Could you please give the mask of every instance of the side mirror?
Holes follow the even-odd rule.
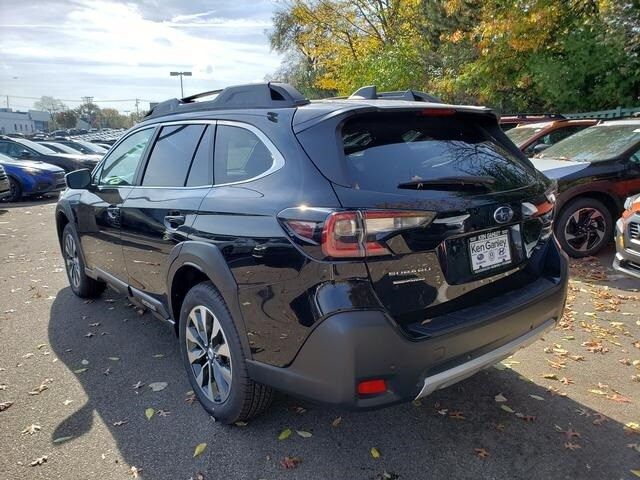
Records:
[[[88,169],[79,169],[81,170],[76,170],[69,173],[65,176],[67,186],[72,189],[87,189],[91,184],[91,171]]]
[[[30,158],[31,156],[30,152],[26,150],[21,150],[19,154],[19,158]]]
[[[534,154],[540,153],[550,147],[552,145],[542,143],[537,145],[533,148],[533,150]]]

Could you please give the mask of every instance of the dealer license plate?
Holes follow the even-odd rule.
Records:
[[[472,272],[476,273],[500,267],[511,263],[511,252],[508,230],[500,230],[482,234],[469,238],[469,249],[471,261]]]

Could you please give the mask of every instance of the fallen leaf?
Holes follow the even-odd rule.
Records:
[[[47,460],[48,458],[49,457],[45,455],[36,459],[30,463],[30,466],[36,466],[44,464]]]
[[[549,379],[558,380],[558,378],[556,374],[554,373],[548,373],[541,375],[544,377],[542,378]]]
[[[490,456],[489,452],[486,449],[482,448],[474,448],[474,452],[475,452],[477,457],[482,458],[486,458]]]
[[[574,381],[572,379],[565,377],[564,377],[560,379],[560,382],[566,385],[574,384]]]
[[[600,413],[596,413],[595,415],[596,417],[593,421],[592,423],[595,425],[601,425],[606,422],[608,421],[607,417],[604,415]]]
[[[120,426],[124,425],[128,423],[128,420],[121,420],[113,423],[112,425],[117,427]]]
[[[296,469],[301,462],[301,459],[298,457],[291,457],[285,456],[284,458],[280,460],[280,464],[283,468],[288,469]]]
[[[63,443],[72,439],[74,437],[72,436],[65,436],[63,437],[59,437],[53,440],[53,443],[56,444]]]
[[[565,442],[564,446],[566,450],[567,449],[573,451],[577,449],[579,449],[582,447],[578,444],[569,442]]]
[[[85,372],[89,369],[85,367],[83,368],[81,368],[74,370],[74,373],[77,374]]]
[[[381,455],[379,451],[376,447],[372,447],[370,450],[370,453],[371,457],[375,459],[380,458]]]
[[[338,427],[342,420],[342,418],[341,416],[334,419],[331,424],[334,428]]]
[[[152,389],[152,391],[156,392],[164,390],[167,387],[168,383],[166,382],[153,382],[147,385]]]
[[[296,432],[300,437],[304,438],[308,438],[312,437],[312,433],[306,431],[296,430]]]
[[[142,470],[134,466],[131,466],[129,473],[132,477],[136,479],[139,478],[139,475]]]
[[[163,358],[165,355],[161,353],[159,354],[155,354],[154,353],[153,358]]]
[[[507,398],[502,395],[502,393],[498,393],[494,398],[495,402],[501,403],[507,401]]]
[[[202,472],[197,472],[194,478],[196,480],[205,480],[204,474],[200,473]]]
[[[147,408],[145,411],[145,415],[148,420],[150,420],[154,415],[155,414],[155,410],[152,408]]]
[[[249,424],[246,422],[242,421],[239,421],[235,422],[235,425],[239,427],[245,427]]]
[[[514,413],[515,411],[513,409],[506,405],[501,405],[500,408],[504,411],[508,413]]]
[[[38,395],[42,392],[48,389],[48,386],[44,383],[42,383],[42,384],[32,391],[29,391],[28,394],[31,395]]]
[[[108,357],[109,360],[114,361],[118,361],[121,359],[118,357]]]
[[[41,430],[41,426],[40,425],[32,424],[31,425],[27,427],[20,432],[23,434],[27,434],[32,435],[36,433],[40,430]]]
[[[588,392],[598,395],[607,395],[607,392],[604,391],[599,389],[589,389]]]
[[[465,420],[465,417],[463,412],[458,410],[454,410],[449,412],[449,418],[459,420]]]
[[[133,387],[133,389],[138,389],[142,388],[145,384],[140,381],[139,381],[131,387]]]
[[[623,429],[625,433],[632,434],[640,434],[640,424],[639,424],[635,422],[628,422],[624,425]]]
[[[286,439],[290,437],[292,433],[291,429],[287,428],[286,428],[279,434],[278,439],[279,440],[281,441]]]
[[[613,395],[607,396],[607,399],[611,400],[618,403],[632,403],[631,399],[622,395],[616,393]]]
[[[544,401],[545,399],[539,395],[531,394],[529,396],[534,399],[540,401]]]
[[[13,405],[13,402],[9,402],[10,401],[6,402],[0,402],[0,412],[1,412],[7,409]]]
[[[194,451],[193,458],[197,457],[202,454],[205,450],[207,446],[207,444],[205,443],[201,443],[196,446]]]
[[[559,432],[562,433],[566,435],[567,440],[570,440],[575,437],[576,438],[580,438],[581,436],[575,429],[571,428],[564,431]]]
[[[156,412],[157,415],[161,417],[165,417],[169,416],[171,412],[167,410],[162,409],[158,409]]]

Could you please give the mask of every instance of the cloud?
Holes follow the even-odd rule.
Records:
[[[280,57],[271,52],[264,31],[271,26],[270,18],[273,6],[270,2],[258,1],[255,8],[230,6],[228,1],[184,2],[145,0],[137,3],[100,0],[44,0],[35,5],[26,2],[24,8],[4,12],[0,18],[0,49],[3,53],[0,63],[0,94],[22,96],[54,95],[63,98],[77,98],[81,95],[91,95],[97,99],[130,98],[160,100],[179,94],[178,81],[168,76],[169,70],[193,70],[194,76],[185,80],[185,95],[233,84],[255,81],[276,70],[280,62]],[[131,108],[131,104],[122,104],[122,109]]]

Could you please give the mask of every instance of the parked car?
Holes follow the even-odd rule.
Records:
[[[0,163],[0,201],[11,195],[11,188],[8,176],[7,177],[5,170]]]
[[[83,153],[66,145],[52,141],[38,141],[36,142],[58,153],[68,153],[70,154],[79,155]]]
[[[508,131],[520,125],[524,125],[534,123],[538,123],[553,120],[565,119],[564,115],[547,113],[538,114],[524,113],[526,114],[507,115],[501,116],[499,120],[500,125],[503,131]]]
[[[616,222],[616,253],[613,264],[614,269],[631,277],[640,278],[640,194],[628,198],[625,204],[625,208],[620,219]]]
[[[79,151],[84,154],[95,155],[99,155],[100,157],[105,154],[107,150],[93,143],[81,140],[59,140],[57,143],[73,148]]]
[[[181,357],[197,399],[209,413],[224,424],[247,419],[268,407],[274,388],[318,401],[359,409],[382,407],[423,397],[492,365],[538,338],[562,317],[567,290],[567,260],[552,235],[554,187],[505,136],[490,109],[433,103],[421,92],[377,93],[375,86],[358,90],[351,98],[310,102],[290,85],[271,83],[226,88],[212,101],[172,100],[157,105],[144,121],[127,132],[92,173],[84,169],[67,175],[68,189],[61,196],[56,209],[56,225],[72,291],[81,298],[99,295],[108,283],[174,326],[181,346]]]
[[[598,120],[590,119],[573,120],[566,119],[562,120],[554,120],[545,122],[520,125],[514,128],[505,133],[529,158],[577,132],[598,123]]]
[[[57,194],[66,187],[64,170],[56,166],[38,161],[20,160],[16,160],[0,153],[0,166],[2,166],[7,176],[10,187],[10,194],[3,199],[10,202],[17,201],[24,197],[33,196],[48,196]]]
[[[557,180],[559,188],[556,219],[554,223],[556,236],[565,251],[574,258],[594,255],[613,238],[614,220],[620,216],[626,197],[640,192],[640,119],[605,122],[585,129],[548,148],[532,160],[534,166],[551,178]]]
[[[81,155],[64,154],[56,152],[36,142],[33,142],[25,139],[11,138],[4,136],[0,136],[0,153],[16,159],[25,160],[35,160],[48,163],[63,168],[67,173],[78,169],[87,168],[91,169],[98,163],[97,159]]]

